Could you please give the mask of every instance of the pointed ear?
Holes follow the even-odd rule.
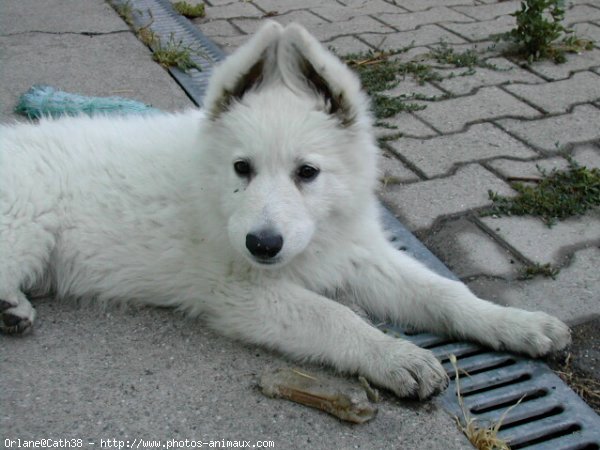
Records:
[[[211,77],[203,105],[211,119],[215,119],[228,110],[235,101],[239,101],[245,93],[259,85],[276,72],[276,56],[277,44],[283,30],[282,26],[275,22],[269,20],[249,41],[237,50],[215,69]]]
[[[306,93],[308,91],[322,100],[323,110],[339,119],[341,125],[347,127],[356,123],[361,117],[369,117],[368,99],[361,89],[360,83],[357,77],[347,66],[328,50],[323,47],[319,41],[298,24],[290,24],[285,28],[278,47],[278,64],[285,84],[294,90]]]

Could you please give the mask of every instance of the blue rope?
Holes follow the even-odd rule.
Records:
[[[157,113],[161,111],[141,102],[120,97],[92,97],[64,92],[49,86],[36,85],[29,89],[26,93],[22,94],[16,107],[15,112],[26,116],[33,120],[42,117],[58,117],[66,115],[75,116],[84,114],[89,116],[119,114],[119,115]]]

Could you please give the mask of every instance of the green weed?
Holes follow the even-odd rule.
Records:
[[[191,47],[183,44],[182,40],[177,42],[172,34],[168,40],[164,45],[160,40],[156,39],[154,40],[155,46],[153,56],[153,60],[167,68],[172,67],[176,67],[184,71],[194,68],[198,70],[202,70],[200,66],[192,60],[192,54],[197,54],[198,52]]]
[[[491,69],[492,70],[502,70],[495,65],[487,62],[481,58],[474,49],[468,49],[463,52],[457,52],[446,43],[442,42],[430,52],[430,56],[439,63],[448,64],[458,68],[467,68],[471,69],[475,67]]]
[[[551,278],[554,280],[558,274],[560,270],[549,263],[543,264],[535,263],[535,264],[527,266],[521,269],[518,278],[524,280],[531,279],[538,275]]]
[[[502,35],[501,39],[514,42],[517,46],[517,54],[527,59],[530,63],[542,59],[551,59],[558,63],[566,62],[565,52],[579,52],[586,49],[590,49],[594,44],[590,41],[577,38],[572,30],[565,28],[562,24],[565,13],[563,0],[523,0],[521,4],[521,9],[512,14],[516,19],[516,28]]]
[[[562,220],[572,216],[584,214],[587,210],[600,206],[600,169],[596,168],[589,169],[570,160],[568,170],[554,170],[548,173],[538,167],[541,177],[533,186],[517,182],[512,183],[511,187],[520,194],[515,197],[505,197],[488,190],[489,197],[493,203],[492,208],[481,215],[532,215],[540,217],[548,226],[552,226],[558,220]]]
[[[188,18],[196,18],[205,17],[205,5],[203,4],[192,5],[185,1],[179,1],[172,4],[173,8],[180,14]]]
[[[129,0],[123,3],[118,3],[111,1],[110,3],[113,8],[121,18],[125,21],[128,26],[133,27],[133,8]]]

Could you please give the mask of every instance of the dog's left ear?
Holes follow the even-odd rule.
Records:
[[[369,113],[368,101],[366,95],[362,92],[358,78],[347,66],[328,50],[323,47],[319,41],[298,24],[290,24],[285,28],[277,49],[278,65],[284,81],[290,88],[304,92],[308,91],[322,99],[324,111],[338,118],[341,126],[348,127],[354,124],[362,117],[368,117]]]

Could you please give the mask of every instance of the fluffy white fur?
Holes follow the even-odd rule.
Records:
[[[427,397],[445,386],[446,374],[431,352],[383,334],[342,305],[323,295],[338,290],[378,318],[535,356],[565,347],[570,340],[568,327],[547,314],[502,307],[475,297],[463,284],[440,277],[388,244],[379,221],[375,191],[377,149],[372,134],[367,100],[355,76],[300,26],[270,23],[215,71],[207,94],[205,110],[172,115],[113,118],[69,118],[0,127],[0,303],[3,330],[16,333],[31,328],[35,313],[24,293],[34,288],[53,289],[59,297],[95,298],[101,301],[134,301],[146,304],[176,306],[192,315],[204,315],[208,324],[228,336],[279,350],[293,358],[324,362],[344,372],[358,373],[401,396]],[[264,233],[283,238],[283,246],[274,257],[254,257],[247,246],[248,235]],[[303,180],[299,171],[306,166],[319,170],[315,177]],[[251,171],[240,176],[233,167],[241,160]]]

